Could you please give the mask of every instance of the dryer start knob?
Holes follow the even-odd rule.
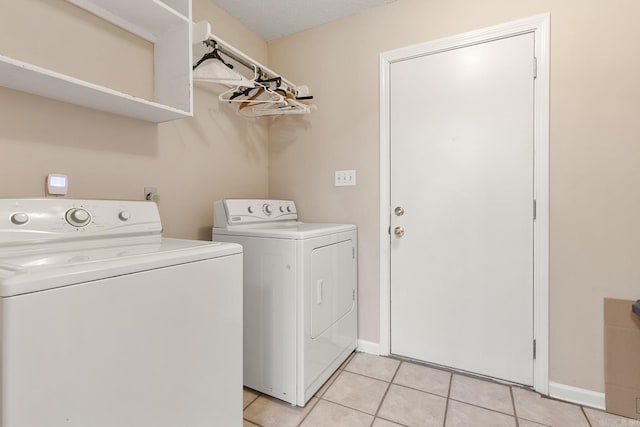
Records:
[[[264,204],[263,206],[263,210],[265,214],[270,215],[272,214],[273,210],[272,206],[269,204]]]
[[[75,227],[83,227],[89,224],[91,220],[91,216],[90,216],[89,212],[84,209],[80,208],[71,208],[66,213],[66,219],[69,224]]]

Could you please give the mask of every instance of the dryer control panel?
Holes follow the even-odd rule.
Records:
[[[226,227],[231,225],[280,221],[297,221],[297,213],[294,201],[286,200],[258,199],[224,199],[214,202],[214,227]]]

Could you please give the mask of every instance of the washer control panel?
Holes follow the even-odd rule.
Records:
[[[144,201],[77,200],[67,199],[0,199],[0,247],[2,242],[25,243],[31,241],[45,241],[54,239],[107,237],[136,235],[161,234],[162,227],[156,203]]]
[[[225,227],[229,225],[254,223],[280,221],[296,221],[298,217],[294,201],[286,200],[256,199],[224,199],[214,202],[214,227]]]

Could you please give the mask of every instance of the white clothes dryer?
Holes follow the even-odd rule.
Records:
[[[244,248],[244,382],[246,386],[298,406],[304,406],[323,384],[357,347],[357,230],[354,224],[299,223],[294,202],[281,200],[225,199],[214,203],[213,241],[240,243]]]
[[[0,425],[6,427],[30,426],[63,427],[111,427],[242,426],[242,253],[239,245],[164,238],[157,206],[151,202],[74,200],[65,199],[2,199],[0,203],[0,383]]]

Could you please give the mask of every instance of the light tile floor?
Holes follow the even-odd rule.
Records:
[[[244,393],[244,427],[421,427],[545,427],[640,427],[640,421],[628,419],[593,409],[542,397],[537,393],[515,386],[510,386],[404,361],[361,353],[354,353],[327,382],[304,408],[294,407],[289,404],[245,388]]]

